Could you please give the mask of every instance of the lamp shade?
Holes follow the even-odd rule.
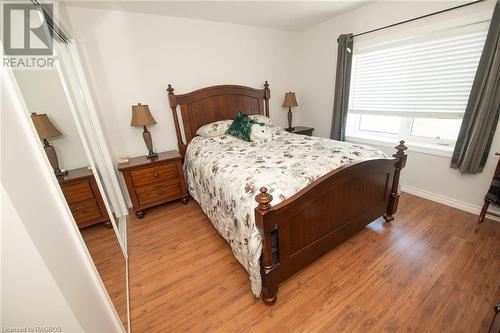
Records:
[[[32,113],[31,118],[34,124],[36,130],[41,140],[57,137],[63,135],[54,125],[50,120],[46,114],[40,114]]]
[[[156,124],[156,122],[151,113],[149,109],[148,105],[143,105],[139,102],[138,105],[133,105],[132,108],[132,113],[131,126],[137,127],[141,127]]]
[[[283,107],[293,107],[298,106],[298,105],[295,94],[294,92],[289,92],[285,94],[285,98],[283,103]]]

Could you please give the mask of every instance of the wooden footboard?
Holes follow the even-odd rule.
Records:
[[[273,207],[270,204],[272,197],[263,186],[255,199],[259,203],[255,211],[256,224],[262,236],[263,248],[261,260],[261,271],[263,287],[262,300],[269,305],[275,302],[279,284],[290,276],[362,229],[368,224],[382,216],[389,222],[394,219],[393,215],[397,209],[399,194],[399,178],[401,169],[405,166],[406,160],[404,141],[401,141],[392,159],[375,159],[363,161],[339,168],[323,176],[293,196]]]

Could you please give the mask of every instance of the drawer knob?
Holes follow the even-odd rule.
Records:
[[[165,193],[162,191],[161,190],[159,194],[162,195]]]
[[[158,177],[160,175],[158,173],[154,173],[154,177]]]

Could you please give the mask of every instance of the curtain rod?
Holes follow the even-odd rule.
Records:
[[[417,17],[399,22],[389,25],[371,30],[360,33],[353,35],[353,37],[357,37],[363,35],[375,32],[396,26],[406,23],[418,20],[446,12],[464,7],[475,4],[485,1],[486,0],[479,0],[460,5],[446,9],[435,12]]]

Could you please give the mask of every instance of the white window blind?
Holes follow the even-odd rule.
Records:
[[[353,60],[349,109],[350,113],[387,115],[420,118],[462,118],[466,107],[471,88],[487,34],[487,24],[481,23],[425,35],[391,44],[363,50],[355,50]]]

